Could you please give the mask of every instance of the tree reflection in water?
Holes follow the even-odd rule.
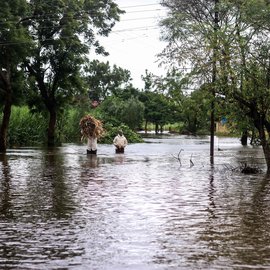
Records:
[[[4,154],[0,154],[1,170],[1,175],[0,180],[1,178],[0,186],[1,184],[0,193],[1,202],[0,209],[0,215],[4,218],[13,218],[12,208],[11,195],[11,181],[10,168],[8,162],[7,156]]]

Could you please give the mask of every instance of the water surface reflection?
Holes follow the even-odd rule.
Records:
[[[0,269],[164,269],[244,269],[249,268],[270,269],[270,264],[270,241],[269,178],[263,174],[255,175],[243,175],[239,172],[228,169],[228,164],[235,167],[243,161],[262,160],[262,152],[260,148],[242,147],[236,139],[219,139],[218,146],[223,150],[216,153],[215,167],[209,165],[209,139],[177,136],[168,136],[155,139],[147,138],[146,143],[129,145],[125,154],[115,154],[112,145],[100,145],[98,156],[85,156],[85,146],[68,144],[56,149],[21,149],[9,150],[7,154],[0,156],[0,218]],[[174,157],[181,148],[181,167]],[[189,160],[192,154],[194,166],[190,167]]]

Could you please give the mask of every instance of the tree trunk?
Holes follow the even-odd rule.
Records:
[[[266,141],[262,143],[262,146],[263,150],[266,163],[267,167],[267,171],[268,175],[270,172],[270,147],[269,143],[267,143]]]
[[[248,137],[248,133],[246,129],[245,131],[242,132],[241,140],[241,144],[244,146],[248,145],[247,144]]]
[[[147,133],[148,123],[147,119],[145,122],[145,128],[144,126],[145,132],[146,133]]]
[[[12,90],[11,85],[9,79],[9,74],[5,74],[5,79],[4,83],[6,87],[5,103],[4,105],[2,123],[0,129],[0,152],[5,153],[7,148],[7,136],[9,123],[11,114],[12,100]],[[3,75],[3,74],[1,74],[2,76],[0,77],[4,78]]]
[[[163,133],[164,129],[163,130],[163,125],[161,125],[160,128],[161,135]]]
[[[11,113],[11,100],[7,100],[5,103],[3,113],[3,117],[1,126],[0,131],[0,152],[6,152],[7,146],[7,137],[8,129]]]
[[[267,173],[270,173],[270,146],[267,137],[268,134],[269,136],[270,127],[269,123],[266,121],[266,117],[265,114],[261,114],[256,110],[256,106],[254,105],[252,112],[253,116],[254,124],[257,129],[259,133],[259,136],[263,150],[266,163],[267,167]]]
[[[155,127],[155,134],[158,134],[158,124],[156,122]]]

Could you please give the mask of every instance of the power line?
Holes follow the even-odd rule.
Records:
[[[145,26],[137,27],[133,27],[116,30],[112,30],[111,33],[118,33],[130,31],[148,31],[158,29],[158,25],[154,25]],[[59,16],[55,17],[55,14],[49,13],[48,13],[40,15],[35,15],[37,16],[36,20],[44,20],[44,16],[47,20],[52,19],[60,19]],[[120,20],[120,22],[127,21],[136,21],[140,20],[141,21],[151,19],[157,19],[157,17],[142,17],[140,18],[136,17],[136,18]],[[27,42],[23,41],[18,41],[20,42],[4,42],[0,43],[0,46],[4,46],[22,44],[31,42],[32,41]],[[149,6],[160,5],[157,3],[155,4],[149,4],[141,5],[127,6],[126,8],[144,7]],[[129,12],[128,13],[144,12],[153,11],[157,11],[157,9],[155,10],[151,9],[153,10],[145,10]],[[18,22],[10,21],[0,22],[0,25],[4,23],[16,23]],[[41,40],[44,41],[51,41],[55,39],[50,38],[48,39]],[[50,27],[42,27],[42,29],[50,29]],[[70,37],[63,37],[66,38],[72,38]],[[73,17],[71,16],[67,16],[67,18],[69,17]],[[34,15],[32,18],[34,17],[35,20],[35,16]],[[91,14],[94,15],[94,12]],[[76,14],[74,11],[74,15]]]
[[[143,13],[148,12],[161,11],[165,10],[163,9],[157,8],[159,9],[155,9],[147,10],[148,9],[141,10],[129,11],[125,14],[122,15],[125,15],[134,13],[138,13],[145,12]]]
[[[111,33],[119,33],[123,32],[138,31],[145,31],[154,30],[160,28],[156,25],[148,25],[150,26],[134,27],[124,29],[116,30],[111,31]],[[30,43],[34,41],[38,41],[38,39],[30,40],[32,41],[28,41],[10,42],[0,42],[0,46],[7,46],[14,45],[25,44]],[[52,38],[50,39],[46,39],[42,40],[42,42],[47,41],[52,41],[57,40]],[[66,37],[61,37],[61,39],[73,38],[75,36],[64,36]]]
[[[118,30],[114,30],[110,33],[117,33],[129,31],[143,31],[157,29],[159,28],[158,25],[148,25],[150,26],[135,27],[127,28]]]
[[[130,19],[120,20],[123,21],[129,21],[140,20],[153,19],[157,19],[157,17],[143,17],[139,17],[141,18],[136,18]],[[158,17],[159,18],[161,19],[165,17],[164,16],[162,17]]]
[[[131,8],[143,7],[148,6],[161,5],[158,3],[154,3],[152,4],[147,4],[141,5],[127,6],[119,7],[120,9]]]
[[[115,34],[123,32],[138,31],[145,31],[154,30],[159,28],[158,26],[152,25],[153,26],[149,26],[139,27],[129,28],[118,30],[113,31],[110,33],[115,33]],[[25,44],[33,42],[38,41],[38,39],[34,39],[27,41],[9,42],[0,42],[0,47],[3,46],[9,46],[16,45]],[[59,38],[61,39],[56,39],[50,38],[41,40],[42,42],[49,41],[56,41],[62,39],[69,39],[74,38],[73,34],[72,36],[67,36]]]
[[[56,14],[51,14],[47,13],[45,14],[32,16],[30,19],[30,20],[34,19],[36,21],[40,21],[44,20],[44,17],[47,20],[52,19],[61,20],[61,17],[57,16],[54,15]],[[161,19],[165,17],[166,16],[156,16],[154,17],[140,17],[129,19],[124,19],[119,21],[119,22],[128,21],[138,20],[151,19],[161,18]],[[0,25],[7,24],[18,24],[18,21],[15,21],[7,20],[3,22],[0,21]],[[64,17],[67,19],[69,18],[74,19],[78,19],[72,16],[76,14],[74,13],[75,14]],[[143,10],[140,12],[146,12],[149,10]],[[93,12],[92,15],[95,15]],[[127,15],[126,13],[125,15]]]
[[[44,13],[42,14],[30,15],[29,19],[31,20],[33,19],[37,21],[47,19],[52,19],[61,20],[62,18],[59,14],[51,13]],[[150,9],[152,10],[146,9],[132,11],[128,11],[124,14],[125,16],[129,14],[136,13],[143,13],[147,12],[162,11],[166,9],[157,8],[159,9]],[[159,2],[154,4],[135,5],[133,6],[119,7],[120,9],[129,8],[145,7],[150,6],[160,6]],[[77,18],[73,16],[78,15],[81,13],[78,11],[72,11],[74,12],[69,12],[69,15],[66,14],[65,17],[66,19],[70,18],[73,19],[77,19]],[[0,19],[0,25],[3,24],[11,23],[14,24],[18,24],[18,21],[9,20],[1,21]],[[144,19],[150,19],[155,17],[146,17],[144,18],[138,18],[121,20],[119,21],[126,21]],[[95,15],[100,14],[100,12],[94,11],[94,10],[87,14],[90,15]]]

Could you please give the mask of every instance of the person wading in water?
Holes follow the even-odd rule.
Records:
[[[80,121],[80,125],[82,137],[81,140],[87,139],[87,154],[92,154],[96,155],[97,153],[97,139],[102,136],[103,132],[104,132],[102,124],[102,122],[89,115],[85,115]]]
[[[116,153],[124,153],[124,150],[128,143],[126,138],[123,134],[122,130],[119,130],[118,133],[118,135],[114,138],[113,143],[116,148],[116,150],[115,148]]]
[[[94,123],[90,123],[90,130],[93,132],[89,133],[89,134],[87,138],[87,154],[92,154],[96,155],[97,153],[97,138],[94,133],[95,128],[95,124]]]

